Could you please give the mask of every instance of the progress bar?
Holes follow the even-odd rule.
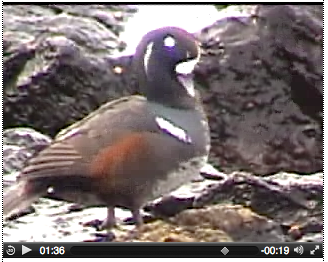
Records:
[[[323,258],[322,243],[309,242],[307,243],[217,243],[143,243],[120,243],[116,242],[100,243],[38,243],[36,242],[32,243],[24,242],[24,244],[17,242],[5,242],[3,245],[3,253],[5,258],[16,257],[27,257],[31,258],[50,257],[68,257],[113,258],[148,257],[153,258],[157,257],[172,258],[208,258],[233,257],[237,258],[278,257],[286,257]]]

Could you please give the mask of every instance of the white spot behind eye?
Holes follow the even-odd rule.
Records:
[[[152,42],[150,43],[149,43],[146,49],[146,51],[144,55],[144,67],[147,75],[148,71],[148,63],[152,52],[153,46],[154,43]]]
[[[164,130],[179,140],[182,141],[186,143],[190,143],[192,142],[190,137],[189,136],[186,132],[186,131],[179,127],[174,125],[174,124],[161,117],[157,117],[155,118],[158,125],[162,130]]]
[[[176,40],[171,36],[167,36],[164,40],[164,45],[167,47],[174,47],[176,44]]]

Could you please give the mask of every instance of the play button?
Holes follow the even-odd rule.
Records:
[[[22,255],[23,255],[31,251],[32,249],[29,248],[23,245],[22,246]]]

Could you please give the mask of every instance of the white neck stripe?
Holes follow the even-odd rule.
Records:
[[[174,125],[174,124],[165,119],[161,117],[156,117],[155,119],[159,127],[163,130],[167,132],[179,140],[186,143],[190,143],[192,142],[190,137],[189,136],[186,132],[186,131],[179,127]]]

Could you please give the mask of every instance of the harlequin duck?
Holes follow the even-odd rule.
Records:
[[[198,93],[193,87],[192,72],[200,57],[200,48],[195,38],[184,30],[174,27],[164,27],[147,33],[142,39],[136,50],[134,61],[142,96],[135,95],[126,97],[107,103],[80,121],[67,128],[54,139],[53,143],[30,159],[18,178],[18,182],[4,195],[3,206],[4,215],[7,216],[24,208],[41,197],[51,194],[67,201],[79,203],[85,206],[104,206],[108,208],[107,218],[101,228],[109,228],[115,224],[114,207],[119,206],[130,210],[137,225],[143,224],[140,209],[146,202],[160,197],[198,177],[200,168],[206,163],[210,144],[208,124]]]

